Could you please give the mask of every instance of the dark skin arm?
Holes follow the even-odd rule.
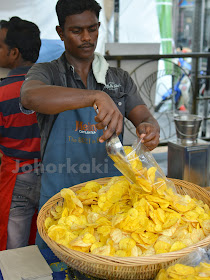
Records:
[[[77,89],[47,85],[40,81],[26,81],[21,89],[21,101],[23,106],[28,109],[45,114],[56,114],[68,110],[72,110],[87,107],[97,106],[99,112],[95,118],[97,129],[103,129],[108,127],[100,138],[100,142],[103,142],[110,138],[115,131],[119,135],[122,131],[123,121],[123,117],[114,102],[106,93],[102,91]],[[142,141],[148,149],[152,150],[159,144],[159,126],[157,122],[153,117],[145,105],[137,105],[129,114],[128,119],[133,123],[136,128],[137,136],[142,139]]]
[[[116,131],[117,134],[120,134],[122,130],[123,118],[120,112],[114,102],[105,92],[93,90],[69,88],[64,87],[52,86],[47,85],[40,81],[31,80],[25,82],[21,89],[21,101],[23,106],[28,109],[33,110],[40,113],[47,114],[56,114],[68,110],[72,110],[87,107],[97,106],[99,112],[96,116],[95,119],[97,123],[96,125],[97,129],[103,129],[107,126],[108,128],[100,138],[100,142],[106,141]]]
[[[139,105],[132,109],[128,116],[128,119],[133,123],[136,128],[136,131],[137,135],[149,150],[153,150],[158,145],[159,141],[160,132],[160,128],[158,123],[145,105]]]

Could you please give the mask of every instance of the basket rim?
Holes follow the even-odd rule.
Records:
[[[37,221],[37,227],[40,235],[47,244],[54,252],[57,251],[64,253],[65,252],[69,257],[74,258],[78,260],[83,260],[88,263],[107,264],[111,266],[117,266],[115,265],[126,267],[133,266],[148,265],[160,263],[177,259],[191,252],[197,248],[206,246],[210,244],[210,235],[196,243],[183,249],[177,251],[149,256],[129,257],[116,257],[97,255],[92,254],[78,251],[70,249],[62,245],[57,243],[53,240],[47,235],[46,231],[42,232],[41,230],[44,225],[44,219],[42,219],[47,213],[55,204],[61,200],[61,196],[59,192],[52,197],[43,205],[38,214]],[[176,185],[182,184],[182,187],[191,189],[193,186],[197,192],[204,196],[208,199],[210,204],[210,193],[199,186],[193,183],[182,180],[170,178],[166,178],[172,181]],[[100,182],[109,180],[112,177],[104,177],[106,178],[95,179],[94,182]],[[84,182],[73,186],[70,189],[80,187],[88,182]],[[50,204],[53,203],[53,205]]]

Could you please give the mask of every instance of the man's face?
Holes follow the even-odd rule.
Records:
[[[65,23],[63,32],[60,28],[60,33],[57,28],[57,30],[62,41],[64,41],[65,47],[67,54],[75,58],[80,59],[88,59],[93,57],[93,54],[96,47],[98,36],[98,29],[100,25],[96,16],[94,12],[86,11],[80,14],[77,14],[66,17]]]
[[[10,68],[11,64],[10,53],[9,47],[5,44],[5,41],[4,43],[6,37],[7,31],[7,29],[6,28],[2,28],[1,30],[0,28],[0,67],[6,68]]]

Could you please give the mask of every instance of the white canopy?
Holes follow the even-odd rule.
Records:
[[[63,50],[63,46],[56,32],[55,27],[58,23],[57,16],[56,17],[55,6],[58,0],[35,0],[31,1],[23,0],[9,0],[5,1],[1,0],[0,19],[8,20],[13,16],[18,16],[27,20],[32,21],[38,25],[41,31],[41,38],[44,39],[41,50],[41,56],[42,58],[44,53],[44,60],[48,61],[58,56]],[[156,9],[156,0],[120,0],[119,27],[119,43],[160,43],[160,36],[159,27]],[[114,26],[113,15],[107,25],[104,6],[106,0],[97,0],[102,7],[102,10],[100,14],[101,27],[100,28],[98,43],[96,51],[104,54],[105,46],[105,42],[113,42],[113,34]],[[48,44],[50,46],[51,52],[46,52]]]

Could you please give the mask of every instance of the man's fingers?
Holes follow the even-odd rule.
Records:
[[[137,135],[141,140],[144,145],[150,150],[152,150],[158,145],[159,141],[159,135],[160,137],[159,131],[157,131],[156,127],[152,126],[154,125],[142,123],[137,128]]]
[[[121,134],[121,133],[123,129],[123,116],[120,114],[118,118],[118,120],[115,132],[116,132],[117,135]]]
[[[150,150],[152,150],[158,145],[159,141],[159,134],[154,134],[156,135],[148,140],[144,140],[144,143],[142,140],[142,144],[143,142],[145,146]]]
[[[122,131],[123,127],[123,117],[121,113],[114,102],[107,94],[104,93],[99,97],[103,99],[97,99],[93,105],[94,109],[96,110],[97,114],[95,117],[96,124],[96,128],[100,130],[104,128],[104,132],[103,134],[98,141],[103,142],[110,138],[115,132],[119,135]]]
[[[99,141],[102,142],[107,140],[108,139],[116,132],[117,136],[118,135],[122,132],[123,124],[122,118],[121,115],[116,116],[118,117],[115,116],[112,118],[103,134],[100,138]]]
[[[107,128],[112,118],[112,116],[107,114],[103,119],[103,120],[99,122],[96,124],[96,128],[100,130],[100,129],[104,129]],[[96,121],[96,118],[95,119]]]

